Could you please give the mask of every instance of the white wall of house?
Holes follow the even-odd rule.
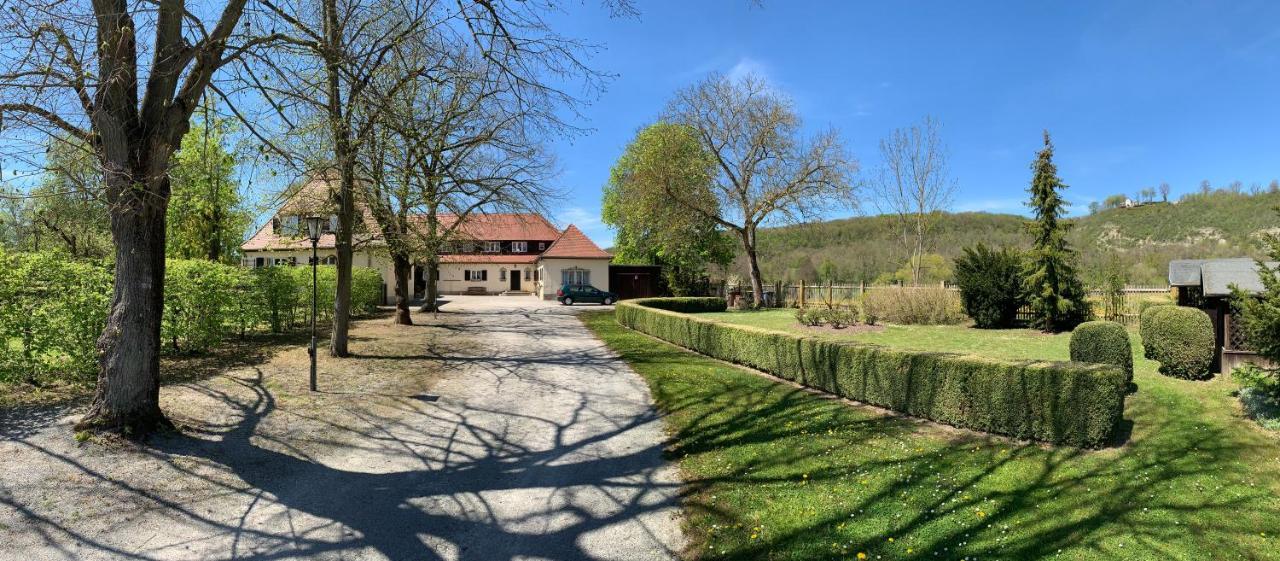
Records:
[[[441,294],[457,294],[466,293],[471,287],[482,287],[487,293],[500,293],[512,289],[510,274],[520,274],[520,290],[533,292],[534,288],[533,273],[535,264],[483,263],[442,263],[439,268],[440,278],[437,286]],[[467,280],[465,272],[469,270],[475,272],[482,270],[486,272],[485,280],[477,280],[474,272],[471,280]]]
[[[361,249],[353,252],[353,265],[357,267],[366,267],[378,270],[383,280],[385,292],[385,302],[394,302],[394,270],[393,265],[389,257],[375,250]],[[270,266],[277,266],[281,264],[288,264],[290,257],[296,262],[296,266],[307,266],[311,253],[311,249],[300,250],[246,251],[243,256],[242,265],[249,267],[256,267],[256,258],[263,257]],[[336,262],[336,252],[332,249],[319,249],[317,254],[322,264]]]
[[[557,258],[544,258],[539,261],[539,283],[536,293],[542,299],[553,299],[564,278],[563,272],[567,270],[580,271],[585,271],[588,283],[598,289],[608,291],[609,280],[608,271],[609,259],[579,259]]]

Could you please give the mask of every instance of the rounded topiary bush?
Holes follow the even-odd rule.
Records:
[[[1080,324],[1073,330],[1070,340],[1070,359],[1076,362],[1111,364],[1121,367],[1124,371],[1129,382],[1133,380],[1133,367],[1132,348],[1127,330],[1119,323],[1108,321],[1091,321]]]
[[[1199,309],[1175,306],[1161,309],[1149,318],[1145,344],[1152,358],[1160,363],[1160,372],[1169,376],[1186,379],[1205,379],[1211,377],[1210,370],[1215,350],[1215,336],[1212,322],[1208,315]]]
[[[1150,327],[1153,322],[1153,318],[1163,310],[1174,308],[1175,306],[1167,304],[1156,304],[1158,305],[1144,306],[1141,309],[1139,319],[1139,335],[1142,341],[1145,358],[1154,359],[1152,352],[1151,337]]]

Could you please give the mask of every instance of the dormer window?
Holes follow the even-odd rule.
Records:
[[[543,252],[546,248],[546,242],[539,242],[538,245],[538,250]]]
[[[501,250],[501,242],[489,241],[484,243],[484,247],[483,251],[486,253],[499,253]]]
[[[511,249],[512,253],[526,253],[528,249],[527,246],[527,242],[521,241],[517,241],[511,243]]]

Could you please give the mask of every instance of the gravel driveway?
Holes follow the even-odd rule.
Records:
[[[305,393],[305,351],[294,347],[264,362],[197,383],[166,387],[162,393],[166,408],[183,428],[182,434],[154,438],[145,448],[75,444],[69,431],[73,410],[0,415],[0,559],[241,559],[448,560],[674,559],[684,546],[678,506],[678,473],[662,460],[663,433],[642,380],[589,334],[573,315],[579,308],[565,308],[524,297],[454,297],[437,319],[415,314],[416,327],[389,327],[384,318],[358,324],[352,346],[362,356],[345,361],[341,376],[321,361],[321,395]]]

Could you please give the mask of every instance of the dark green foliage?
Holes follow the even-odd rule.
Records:
[[[1170,376],[1185,379],[1206,379],[1212,376],[1210,371],[1215,351],[1215,336],[1212,321],[1206,313],[1198,309],[1178,306],[1156,308],[1149,320],[1150,324],[1147,329],[1147,344],[1152,359],[1160,363],[1160,373]]]
[[[1247,347],[1261,356],[1271,361],[1273,365],[1280,365],[1280,267],[1272,267],[1260,260],[1257,265],[1263,288],[1257,295],[1251,295],[1233,287],[1232,306],[1238,312],[1239,326],[1244,330]],[[1236,377],[1247,387],[1280,405],[1280,368],[1264,368],[1254,367]],[[1263,244],[1271,261],[1280,262],[1280,234],[1268,233],[1263,238]],[[1280,216],[1280,205],[1275,210]]]
[[[1035,216],[1030,228],[1033,237],[1025,280],[1028,304],[1032,311],[1032,326],[1047,332],[1059,332],[1069,330],[1089,318],[1090,310],[1085,298],[1086,292],[1075,270],[1075,254],[1065,238],[1071,226],[1063,220],[1067,204],[1060,192],[1067,187],[1058,176],[1056,166],[1052,161],[1054,149],[1047,130],[1044,134],[1044,146],[1031,166],[1033,170],[1030,205]]]
[[[672,306],[661,299],[623,301],[614,312],[620,324],[710,356],[755,368],[777,376],[861,402],[960,427],[1015,437],[1066,445],[1095,447],[1107,444],[1121,418],[1127,385],[1125,372],[1115,366],[1066,363],[999,362],[945,353],[909,352],[722,323],[656,308]]]
[[[1080,324],[1073,330],[1069,345],[1071,360],[1076,362],[1110,364],[1122,368],[1126,374],[1128,383],[1133,381],[1133,364],[1132,347],[1127,330],[1119,323],[1108,321],[1091,321]]]
[[[956,259],[954,271],[955,279],[961,294],[961,303],[965,312],[979,328],[1008,328],[1015,322],[1017,312],[1025,303],[1023,280],[1025,260],[1021,252],[1012,248],[992,249],[980,243],[975,246],[966,248],[961,256]]]
[[[1176,307],[1170,304],[1154,303],[1143,302],[1140,304],[1139,327],[1139,335],[1142,341],[1145,358],[1154,359],[1152,351],[1151,339],[1152,327],[1154,323],[1153,319],[1161,310]]]

